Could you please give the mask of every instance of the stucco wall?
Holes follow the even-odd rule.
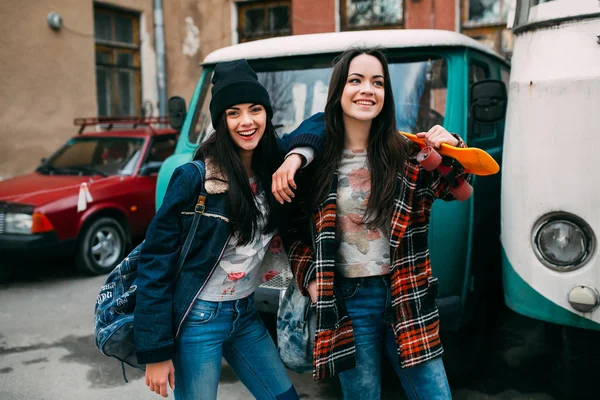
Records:
[[[183,97],[188,105],[201,71],[200,64],[206,55],[219,48],[232,44],[231,17],[231,0],[202,0],[200,1],[165,1],[165,22],[167,54],[168,96],[177,95]]]
[[[0,14],[4,17],[0,28],[0,161],[0,179],[31,171],[38,165],[40,159],[49,155],[77,132],[72,120],[77,117],[97,115],[97,109],[93,15],[93,2],[82,0],[22,0],[18,2],[0,1]],[[199,76],[199,63],[208,52],[231,43],[231,3],[227,0],[192,0],[170,1],[163,0],[167,65],[167,95],[181,95],[189,100]],[[153,0],[105,0],[96,3],[140,13],[140,42],[142,103],[151,101],[156,116],[158,112],[158,91],[156,79],[156,60],[154,35]],[[58,32],[51,31],[45,19],[50,12],[56,12],[63,17],[63,28]],[[194,37],[194,25],[199,34]],[[191,18],[186,25],[186,17]]]
[[[455,1],[445,0],[435,0],[431,1],[425,1],[415,2],[409,1],[405,2],[405,28],[410,29],[433,29],[456,30],[456,5]]]
[[[335,22],[336,18],[335,13],[337,8],[335,2],[340,0],[292,0],[291,15],[292,13],[292,32],[294,35],[301,34],[306,34],[328,32],[335,32],[336,28]]]
[[[40,159],[55,149],[74,133],[73,118],[82,115],[94,115],[96,111],[96,101],[92,2],[76,2],[65,0],[49,0],[43,1],[24,0],[17,2],[2,1],[0,7],[3,22],[0,26],[0,127],[0,178],[29,171],[37,165]],[[52,31],[46,23],[46,17],[52,11],[61,13],[64,23],[72,30]]]
[[[72,122],[74,118],[84,116],[95,116],[97,112],[93,15],[93,1],[56,0],[22,0],[18,2],[1,1],[0,12],[4,20],[0,27],[0,127],[0,179],[31,171],[38,165],[40,159],[49,155],[77,131]],[[145,39],[152,42],[152,0],[111,0],[102,2],[143,13],[149,32]],[[51,11],[60,14],[63,20],[63,28],[56,33],[47,26],[46,17]]]

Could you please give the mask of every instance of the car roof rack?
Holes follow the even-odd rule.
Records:
[[[98,117],[76,118],[74,120],[74,125],[80,127],[78,134],[82,133],[86,126],[95,125],[108,125],[104,128],[109,131],[111,130],[114,124],[124,125],[128,124],[132,124],[133,129],[137,128],[138,125],[147,125],[153,133],[155,131],[152,124],[169,124],[169,118],[164,116],[160,117],[150,117],[128,116],[119,116],[117,117]]]

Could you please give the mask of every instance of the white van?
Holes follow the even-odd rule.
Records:
[[[502,168],[501,240],[503,251],[503,284],[506,305],[520,314],[546,322],[557,331],[555,360],[561,367],[563,381],[572,388],[580,386],[582,380],[592,378],[587,373],[600,367],[600,345],[600,259],[597,240],[600,233],[600,177],[596,174],[598,158],[596,147],[600,145],[600,2],[596,0],[518,0],[514,29],[514,48],[511,71]]]

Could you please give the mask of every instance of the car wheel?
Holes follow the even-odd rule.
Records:
[[[120,223],[114,219],[109,217],[101,217],[93,222],[85,228],[80,237],[77,252],[76,266],[85,273],[96,275],[106,274],[113,270],[116,265],[125,257],[127,248],[127,243],[125,231]]]

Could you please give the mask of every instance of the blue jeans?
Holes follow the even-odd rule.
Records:
[[[362,399],[377,400],[381,398],[381,375],[382,353],[387,356],[400,380],[408,399],[437,400],[446,400],[452,398],[442,359],[439,357],[409,368],[400,368],[399,359],[392,324],[389,276],[379,276],[363,278],[346,278],[336,275],[336,283],[342,291],[349,316],[352,320],[355,341],[357,366],[353,369],[341,372],[339,376],[345,399]]]
[[[223,356],[241,381],[256,399],[299,399],[284,366],[280,359],[275,345],[254,307],[254,295],[242,299],[223,302],[209,302],[196,299],[189,314],[185,320],[176,342],[176,353],[174,361],[175,373],[175,399],[180,400],[216,399]]]

